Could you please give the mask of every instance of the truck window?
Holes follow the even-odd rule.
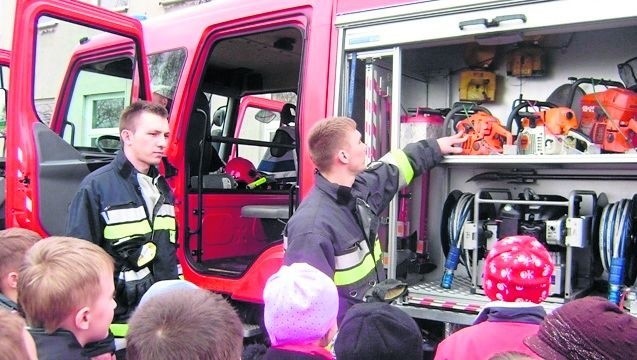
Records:
[[[185,61],[186,53],[186,49],[175,49],[148,55],[148,61],[149,69],[151,80],[151,87],[154,97],[158,95],[167,99],[166,107],[169,112],[172,110],[172,104],[174,100],[175,90]]]
[[[113,152],[118,146],[117,140],[119,115],[123,108],[130,103],[133,80],[134,58],[135,52],[133,42],[123,37],[110,34],[84,26],[49,17],[41,17],[38,22],[39,33],[37,38],[34,95],[34,106],[41,122],[46,124],[66,142],[80,151]],[[102,143],[97,140],[106,138]]]
[[[255,106],[249,106],[246,110],[240,122],[237,138],[256,140],[271,142],[277,129],[281,126],[281,115],[280,111],[263,109]],[[237,146],[237,156],[250,160],[253,164],[258,165],[268,149],[267,147],[249,146]],[[262,94],[259,97],[276,101],[281,104],[290,103],[296,106],[296,93],[286,92],[284,93]]]
[[[103,135],[119,136],[119,115],[130,98],[130,91],[132,84],[132,73],[133,63],[130,58],[108,60],[103,62],[83,65],[76,78],[71,100],[64,128],[64,140],[75,147],[98,148],[98,139]],[[119,142],[114,139],[110,139],[99,145],[104,149],[116,149]]]
[[[63,234],[68,212],[67,206],[75,194],[80,183],[87,174],[110,162],[114,152],[119,147],[118,130],[119,113],[132,101],[133,76],[139,69],[136,59],[138,48],[132,39],[49,16],[40,16],[37,21],[34,43],[24,46],[32,48],[34,53],[30,57],[33,61],[33,83],[26,86],[23,95],[31,98],[30,116],[10,120],[20,132],[19,146],[33,146],[33,155],[22,159],[21,166],[38,176],[33,183],[38,195],[35,218],[39,221],[42,231],[48,234]]]

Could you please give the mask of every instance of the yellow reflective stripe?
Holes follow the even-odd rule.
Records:
[[[367,253],[361,263],[347,270],[336,270],[334,276],[334,282],[336,286],[340,286],[352,284],[366,277],[375,268],[376,264],[370,253]],[[374,251],[376,262],[381,257],[379,257],[382,253],[379,240],[377,239],[374,246]]]
[[[401,188],[408,184],[413,180],[414,176],[414,171],[412,167],[406,154],[401,150],[397,149],[390,152],[383,156],[379,161],[386,163],[391,164],[397,167],[399,171],[399,188]]]
[[[128,330],[128,324],[124,323],[114,323],[110,325],[110,329],[113,334],[113,336],[118,338],[122,338],[126,337]]]
[[[396,161],[396,164],[399,170],[405,181],[405,185],[410,183],[414,176],[414,171],[412,167],[406,154],[401,150],[394,150],[389,153],[393,156]]]
[[[143,235],[151,232],[150,223],[145,219],[140,221],[129,223],[118,224],[114,224],[106,225],[104,229],[104,238],[111,241],[120,239],[126,237],[132,237],[132,235]]]
[[[153,225],[154,230],[176,230],[176,227],[175,218],[170,216],[156,216]]]
[[[377,237],[374,248],[374,253],[376,260],[381,259],[381,256],[383,256],[383,254],[380,243],[380,241]]]

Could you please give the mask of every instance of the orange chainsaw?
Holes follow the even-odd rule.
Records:
[[[518,131],[516,142],[519,154],[532,154],[536,155],[557,154],[564,152],[562,145],[565,135],[570,134],[571,130],[578,129],[578,121],[573,111],[567,107],[558,107],[550,102],[532,100],[528,100],[520,98],[514,102],[515,105],[507,121],[507,129],[512,130],[514,120],[518,127]]]
[[[499,120],[486,112],[482,111],[477,111],[472,115],[465,119],[458,122],[456,125],[456,131],[463,131],[468,137],[467,141],[462,144],[463,151],[462,154],[469,155],[487,155],[497,153],[502,153],[504,145],[513,145],[513,135],[502,125]]]
[[[601,145],[603,150],[609,152],[622,153],[637,147],[637,93],[631,90],[622,88],[610,88],[602,92],[593,93],[583,96],[581,100],[582,118],[582,123],[591,126],[590,136],[593,142]]]

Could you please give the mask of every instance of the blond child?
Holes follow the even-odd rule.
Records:
[[[19,268],[28,249],[32,247],[37,241],[41,239],[40,235],[33,231],[27,229],[17,228],[9,228],[4,230],[0,231],[0,309],[5,309],[14,312],[18,310],[17,300],[18,296],[18,292],[17,288]]]
[[[14,312],[12,312],[0,309],[0,340],[0,358],[5,359],[18,359],[37,360],[35,345],[33,339],[26,329],[26,325],[24,319]]]
[[[102,248],[88,241],[67,237],[49,237],[35,244],[27,253],[19,274],[18,291],[18,301],[26,316],[29,330],[35,341],[40,360],[53,359],[89,359],[101,355],[109,358],[114,349],[112,337],[109,338],[109,328],[116,304],[114,300],[113,262],[111,258]]]

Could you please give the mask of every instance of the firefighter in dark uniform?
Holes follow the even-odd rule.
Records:
[[[338,117],[321,120],[311,131],[308,139],[310,156],[316,167],[315,186],[301,204],[289,221],[285,233],[285,265],[303,261],[321,270],[333,279],[339,291],[339,323],[348,308],[363,299],[368,290],[386,278],[382,262],[382,251],[377,235],[380,214],[388,205],[395,194],[415,177],[440,162],[443,154],[460,153],[463,149],[455,146],[465,141],[466,137],[460,134],[435,140],[424,140],[407,145],[401,150],[394,150],[377,161],[365,166],[366,145],[361,141],[361,135],[352,119]]]
[[[120,118],[120,136],[122,148],[111,163],[89,174],[83,181],[70,207],[70,214],[66,229],[67,235],[91,241],[105,249],[115,260],[115,298],[117,305],[111,329],[116,337],[124,337],[127,329],[125,323],[147,289],[156,281],[178,278],[178,265],[176,255],[176,227],[173,195],[166,181],[158,172],[157,166],[162,160],[166,146],[169,129],[166,109],[161,105],[138,100],[123,111]]]

